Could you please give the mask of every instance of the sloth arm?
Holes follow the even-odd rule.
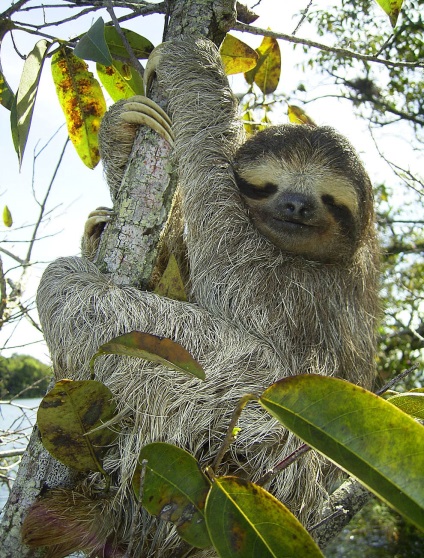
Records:
[[[171,338],[180,342],[196,356],[201,348],[203,353],[206,345],[223,336],[230,334],[231,325],[210,316],[208,312],[194,304],[169,299],[131,287],[116,286],[88,259],[76,257],[67,257],[56,260],[47,267],[41,279],[37,294],[37,305],[45,339],[50,350],[56,378],[66,377],[86,379],[89,373],[89,361],[100,345],[121,334],[137,330]]]
[[[210,42],[201,40],[194,44],[166,43],[162,52],[162,58],[157,71],[158,77],[168,94],[175,138],[175,147],[184,202],[183,209],[187,223],[187,240],[195,300],[207,309],[211,286],[222,283],[222,272],[237,260],[237,249],[232,242],[231,226],[224,230],[222,223],[228,223],[239,230],[245,227],[248,235],[247,217],[234,181],[231,163],[234,154],[243,138],[242,127],[237,118],[237,104],[231,92],[216,48]],[[85,368],[96,348],[114,336],[135,329],[175,338],[175,325],[167,328],[166,316],[186,313],[185,327],[190,331],[206,330],[212,326],[210,314],[198,307],[167,299],[159,300],[155,295],[132,288],[118,288],[99,272],[93,264],[84,258],[62,258],[48,266],[42,278],[37,296],[37,303],[42,327],[58,375],[74,373],[81,367]],[[218,316],[220,303],[218,290],[213,305],[212,314]],[[225,258],[224,266],[218,259]]]
[[[160,58],[156,71],[158,79],[168,98],[168,111],[172,120],[174,136],[174,150],[178,166],[178,176],[182,197],[183,214],[186,227],[185,240],[188,254],[192,289],[191,297],[214,315],[232,319],[231,315],[223,311],[222,290],[235,266],[239,264],[252,237],[259,235],[251,225],[234,179],[232,164],[236,151],[245,138],[242,124],[238,116],[238,104],[232,93],[217,49],[211,42],[201,39],[191,43],[183,42],[165,43],[159,50]]]

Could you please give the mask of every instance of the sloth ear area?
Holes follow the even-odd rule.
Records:
[[[174,143],[174,138],[171,120],[164,110],[152,100],[144,96],[138,95],[127,99],[124,109],[121,115],[122,120],[130,124],[147,126],[155,131],[171,145]]]

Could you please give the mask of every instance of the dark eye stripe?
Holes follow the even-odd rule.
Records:
[[[276,193],[278,189],[278,187],[272,183],[268,183],[263,186],[259,187],[253,185],[247,181],[242,178],[235,172],[235,179],[238,187],[242,194],[247,197],[253,199],[263,199],[268,197]]]
[[[357,232],[357,227],[353,216],[350,210],[346,206],[342,205],[337,205],[332,195],[325,195],[321,197],[322,201],[327,207],[329,211],[337,222],[338,222],[341,228],[341,232],[347,237],[353,240],[355,240]]]

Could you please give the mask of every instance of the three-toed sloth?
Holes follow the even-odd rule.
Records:
[[[89,361],[99,345],[122,333],[139,330],[171,338],[189,350],[205,369],[206,381],[193,380],[154,364],[127,357],[106,357],[95,373],[113,391],[123,418],[118,451],[111,454],[104,465],[122,482],[109,529],[123,543],[131,504],[130,480],[141,446],[152,441],[167,441],[189,450],[206,466],[218,450],[239,397],[249,392],[258,393],[278,379],[290,375],[312,373],[340,377],[369,388],[373,381],[378,302],[377,291],[379,254],[375,231],[372,189],[369,178],[350,143],[331,128],[290,125],[274,126],[245,141],[242,124],[216,48],[208,41],[165,43],[156,74],[168,97],[181,194],[185,244],[189,269],[188,302],[172,300],[136,288],[115,286],[86,258],[62,258],[47,267],[37,295],[40,317],[57,377],[89,378]],[[243,412],[239,425],[241,429],[218,473],[227,471],[254,480],[297,448],[301,443],[252,402]],[[316,521],[332,477],[328,464],[312,451],[273,480],[269,490],[283,502],[308,526]],[[178,556],[179,541],[167,523],[150,518],[142,512],[133,556]],[[214,556],[213,551],[200,551],[194,556]]]

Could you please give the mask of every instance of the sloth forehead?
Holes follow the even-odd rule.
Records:
[[[316,195],[320,197],[324,195],[332,196],[335,202],[346,206],[352,211],[356,212],[358,208],[358,195],[355,187],[348,177],[343,176],[321,162],[310,161],[300,165],[285,161],[268,154],[261,159],[257,159],[237,169],[240,176],[255,188],[261,189],[270,184],[277,186],[280,193],[288,190]]]

